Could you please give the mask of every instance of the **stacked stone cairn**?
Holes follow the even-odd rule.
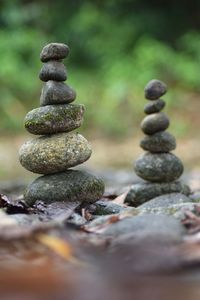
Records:
[[[176,141],[173,135],[166,131],[170,124],[169,117],[162,111],[165,106],[165,102],[161,98],[167,91],[167,86],[162,82],[158,80],[151,80],[145,88],[145,98],[151,101],[145,106],[144,111],[147,116],[143,120],[141,124],[141,130],[145,133],[145,137],[141,140],[140,144],[141,148],[148,152],[141,155],[136,161],[134,167],[136,174],[145,181],[132,186],[126,197],[125,202],[132,206],[138,206],[156,197],[166,194],[177,193],[185,195],[189,195],[190,191],[189,187],[180,181],[177,181],[182,174],[184,169],[181,160],[170,151],[176,149]]]
[[[92,152],[91,147],[87,140],[81,135],[73,131],[83,123],[84,106],[80,104],[70,104],[76,99],[76,92],[64,82],[67,78],[66,68],[62,61],[69,53],[69,49],[67,45],[60,43],[50,43],[44,47],[41,53],[40,58],[43,63],[39,76],[41,80],[45,82],[42,91],[40,101],[40,107],[28,112],[25,118],[25,128],[32,134],[41,136],[29,141],[22,145],[19,152],[19,160],[23,167],[32,172],[45,175],[38,178],[29,185],[25,194],[25,200],[28,205],[32,205],[38,200],[48,204],[52,202],[62,201],[79,203],[86,202],[92,203],[101,198],[104,191],[104,185],[101,179],[84,171],[69,169],[84,162],[90,158]]]

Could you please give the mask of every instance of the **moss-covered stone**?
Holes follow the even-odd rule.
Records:
[[[62,132],[68,132],[80,127],[83,121],[84,106],[76,104],[62,104],[60,105],[50,105],[34,109],[26,115],[24,123],[25,127],[30,133],[35,134],[41,135],[46,134],[50,134]]]
[[[143,179],[148,181],[155,182],[171,182],[177,180],[182,174],[184,169],[182,163],[178,157],[171,153],[151,153],[147,152],[139,157],[136,161],[134,166],[136,174]]]
[[[91,147],[87,140],[81,135],[77,133],[60,133],[55,135],[44,136],[31,140],[23,144],[19,152],[19,160],[23,167],[32,172],[42,174],[49,174],[53,173],[62,172],[69,168],[80,164],[87,160],[91,155],[92,152]]]
[[[25,194],[25,200],[28,205],[33,205],[35,201],[40,200],[48,204],[56,201],[77,202],[81,203],[84,202],[92,203],[96,201],[101,198],[104,192],[104,185],[103,181],[99,178],[88,173],[89,172],[74,170],[68,170],[68,171],[56,174],[42,176],[38,178],[33,182],[29,186]]]

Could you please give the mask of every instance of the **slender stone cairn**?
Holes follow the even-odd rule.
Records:
[[[69,49],[67,45],[60,43],[50,43],[42,49],[40,56],[43,66],[39,75],[40,79],[45,82],[42,91],[40,99],[40,107],[32,110],[26,115],[24,123],[26,130],[35,135],[41,135],[29,141],[22,145],[19,152],[19,160],[23,167],[32,172],[45,175],[38,178],[30,184],[24,196],[28,205],[32,205],[38,200],[48,203],[59,201],[71,202],[75,201],[79,203],[85,202],[92,203],[101,198],[104,191],[104,184],[101,179],[90,174],[84,171],[70,169],[84,162],[90,158],[92,152],[91,147],[87,140],[81,135],[73,131],[83,123],[84,106],[80,104],[70,104],[76,99],[76,92],[64,82],[67,78],[66,68],[62,61],[69,53]]]
[[[158,80],[151,80],[145,88],[145,98],[151,101],[145,106],[144,111],[147,116],[143,120],[141,124],[141,130],[145,133],[145,137],[141,140],[140,145],[143,150],[147,151],[146,153],[141,155],[136,161],[134,167],[136,174],[146,182],[144,182],[133,185],[126,197],[125,202],[133,206],[137,206],[147,201],[163,194],[178,193],[189,195],[190,191],[189,187],[178,180],[182,174],[184,169],[181,160],[170,151],[176,149],[176,141],[173,135],[166,131],[170,124],[169,117],[162,111],[165,106],[165,102],[161,98],[167,91],[167,86],[162,82]]]

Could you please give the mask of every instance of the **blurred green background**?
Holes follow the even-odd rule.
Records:
[[[26,113],[39,105],[40,92],[42,84],[38,77],[41,64],[39,57],[40,51],[45,44],[51,42],[60,42],[67,43],[71,49],[70,57],[65,61],[68,69],[68,83],[78,92],[77,102],[84,103],[87,109],[83,130],[89,137],[97,137],[123,139],[138,134],[140,121],[143,116],[143,107],[145,103],[143,92],[144,87],[149,80],[156,78],[165,81],[169,87],[169,92],[164,98],[168,103],[167,110],[172,120],[171,131],[178,137],[197,137],[199,128],[200,96],[200,1],[196,0],[191,1],[185,0],[180,1],[168,0],[95,0],[87,1],[45,0],[35,1],[8,0],[0,2],[0,127],[1,133],[10,136],[14,133],[20,134],[25,132],[22,121]]]

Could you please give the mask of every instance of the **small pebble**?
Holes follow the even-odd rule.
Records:
[[[84,106],[77,104],[62,104],[60,105],[50,105],[34,109],[27,114],[24,121],[25,127],[30,133],[38,135],[52,134],[62,132],[69,132],[81,126],[83,120]]]
[[[42,90],[41,96],[40,99],[40,105],[42,106],[56,104],[66,104],[70,103],[74,101],[76,97],[76,92],[70,87],[66,84],[62,82],[51,81],[51,80],[47,82],[46,82]]]
[[[58,61],[53,61],[54,60],[50,61],[46,62],[48,63],[44,63],[42,68],[39,74],[39,78],[43,81],[45,82],[49,80],[58,81],[64,81],[67,79],[67,75],[65,66],[62,62]]]
[[[19,151],[19,160],[23,167],[30,171],[34,173],[44,174],[48,174],[66,171],[70,167],[76,166],[88,160],[91,155],[92,150],[90,145],[86,139],[81,135],[77,133],[60,133],[56,134],[44,136],[28,141],[22,145]]]
[[[159,154],[147,152],[139,157],[136,161],[134,166],[136,174],[143,179],[152,182],[171,182],[176,180],[182,175],[183,171],[183,165],[181,161],[178,157],[171,153],[159,153]]]
[[[42,49],[40,56],[40,58],[42,62],[46,62],[50,60],[58,60],[63,59],[67,57],[69,53],[69,47],[66,45],[62,43],[51,43],[47,45]]]
[[[157,99],[159,100],[154,100],[149,103],[146,104],[144,108],[144,112],[147,114],[151,114],[154,113],[159,112],[164,108],[166,104],[165,101],[161,100],[163,99]]]
[[[166,130],[169,126],[170,124],[169,119],[165,113],[161,112],[157,113],[156,113],[146,116],[143,120],[141,124],[141,128],[144,133],[150,135],[154,134],[154,133]]]
[[[176,140],[174,136],[169,133],[164,131],[165,132],[158,132],[152,135],[146,136],[141,140],[140,145],[144,150],[149,151],[153,153],[157,153],[161,152],[162,153],[169,152],[175,149],[176,147]]]
[[[145,98],[149,100],[154,100],[158,99],[162,96],[167,92],[167,87],[165,83],[159,80],[153,79],[155,80],[151,80],[146,86],[144,92],[145,90]]]

